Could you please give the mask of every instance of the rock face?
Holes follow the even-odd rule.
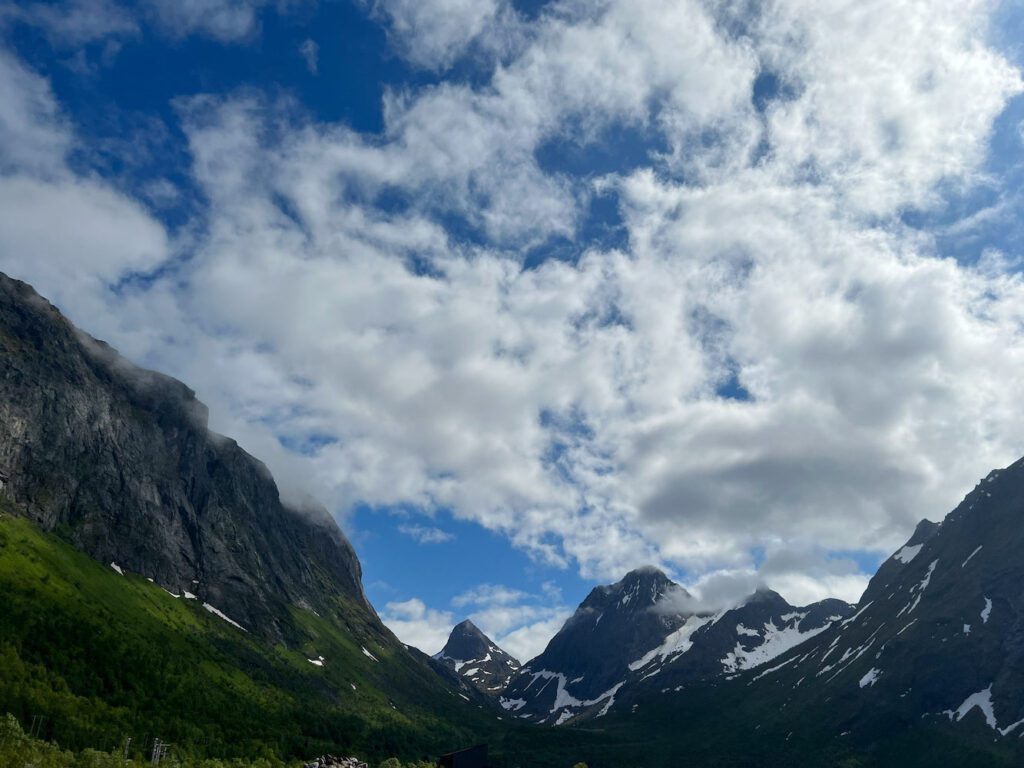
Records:
[[[29,286],[0,274],[0,490],[25,515],[66,538],[98,560],[150,578],[175,594],[189,591],[248,630],[278,641],[286,636],[290,605],[330,612],[340,597],[374,620],[376,616],[362,594],[360,565],[351,546],[324,508],[297,510],[285,505],[267,468],[230,440],[207,430],[205,409],[189,388],[174,379],[135,367],[106,345],[77,330]]]
[[[516,659],[500,648],[482,632],[468,619],[454,627],[442,651],[436,654],[433,658],[449,667],[484,693],[493,696],[503,691],[520,665]]]
[[[761,589],[734,608],[713,613],[692,611],[689,593],[656,568],[646,568],[631,572],[619,583],[594,589],[542,654],[522,668],[499,699],[503,707],[523,719],[549,724],[603,716],[612,711],[627,710],[638,697],[653,690],[665,690],[695,681],[725,676],[763,665],[813,637],[852,612],[852,606],[835,599],[796,609],[775,592]]]
[[[792,706],[814,708],[828,698],[833,729],[865,738],[894,723],[930,723],[962,733],[984,733],[988,739],[1018,739],[1024,730],[1024,606],[1024,458],[1005,469],[992,472],[939,524],[923,521],[908,542],[878,569],[853,615],[817,636],[812,644],[779,660],[785,666],[752,685],[752,694],[769,700],[782,695],[794,698]]]

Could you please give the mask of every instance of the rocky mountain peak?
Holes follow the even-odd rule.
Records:
[[[653,566],[646,566],[629,571],[619,582],[595,588],[582,603],[580,607],[580,611],[609,611],[631,613],[646,611],[669,600],[681,603],[690,595],[684,588],[674,582],[661,570]]]
[[[471,621],[467,619],[459,623],[453,628],[443,649],[433,658],[447,666],[484,693],[494,695],[503,690],[520,665],[516,659],[499,647]]]

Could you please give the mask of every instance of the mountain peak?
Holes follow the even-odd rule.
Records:
[[[499,647],[470,620],[466,619],[454,626],[444,647],[434,658],[452,669],[486,694],[493,695],[504,689],[513,673],[519,669],[519,663],[516,659]]]
[[[451,635],[476,635],[486,638],[486,636],[470,619],[466,619],[454,626]]]

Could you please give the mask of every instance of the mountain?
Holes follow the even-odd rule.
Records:
[[[1018,742],[1024,734],[1024,595],[1020,590],[1024,574],[1024,458],[1005,469],[990,472],[940,524],[922,520],[910,540],[877,570],[852,616],[817,637],[813,647],[804,653],[787,655],[779,672],[766,678],[755,686],[767,696],[803,681],[797,703],[810,708],[828,698],[833,722],[828,725],[857,739],[871,739],[881,723],[926,722],[944,730],[985,735],[989,740]]]
[[[520,667],[520,663],[512,656],[500,648],[482,632],[469,620],[465,620],[454,627],[443,649],[432,658],[449,667],[481,691],[492,696],[504,691],[513,675]]]
[[[501,696],[501,705],[519,718],[549,724],[558,724],[581,712],[597,707],[603,712],[613,703],[616,693],[630,673],[629,664],[655,647],[686,621],[674,606],[688,598],[688,593],[656,568],[646,567],[629,572],[619,583],[594,588],[540,655],[521,668]]]
[[[324,508],[286,504],[266,467],[231,440],[206,429],[206,410],[188,387],[166,376],[137,368],[105,344],[78,330],[29,286],[0,274],[0,616],[0,711],[12,712],[24,722],[43,718],[46,736],[79,747],[157,736],[199,754],[301,756],[351,748],[384,757],[402,750],[438,750],[479,738],[496,720],[481,709],[486,699],[460,680],[438,676],[434,660],[402,644],[381,622],[363,594],[359,560],[340,529]]]
[[[777,766],[1017,766],[1024,760],[1024,599],[1024,463],[1024,459],[987,475],[941,523],[922,521],[907,542],[881,565],[856,606],[829,601],[792,612],[776,594],[762,591],[738,607],[714,616],[687,619],[701,626],[677,630],[678,656],[642,681],[626,681],[600,725],[602,736],[579,750],[580,759],[629,759],[628,750],[615,752],[615,743],[644,743],[644,764],[650,767],[677,765],[682,750],[693,763]],[[589,728],[585,712],[566,724]],[[553,737],[543,748],[556,749],[561,742]],[[747,631],[763,627],[759,641]],[[721,652],[737,639],[733,652]]]
[[[715,613],[690,611],[692,596],[658,569],[649,567],[630,572],[617,584],[595,588],[540,655],[524,666],[503,692],[499,703],[518,718],[551,725],[606,715],[613,710],[628,709],[636,698],[649,689],[664,689],[757,667],[811,638],[851,613],[852,607],[836,599],[796,609],[775,592],[760,589],[737,607]]]

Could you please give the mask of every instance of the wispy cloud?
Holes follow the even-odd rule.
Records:
[[[424,526],[416,524],[404,524],[398,526],[399,532],[414,539],[422,544],[435,544],[448,542],[455,539],[454,535],[442,529],[434,527]]]

